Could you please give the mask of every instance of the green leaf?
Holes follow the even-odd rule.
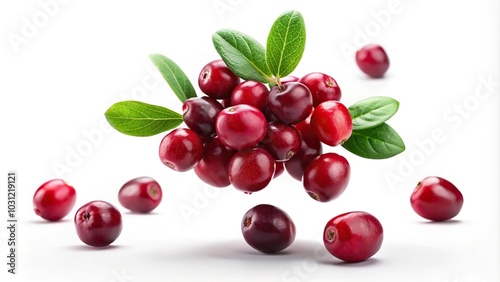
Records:
[[[271,73],[279,79],[290,74],[296,68],[302,57],[305,48],[306,36],[306,32],[304,20],[302,16],[298,11],[292,10],[280,15],[273,25],[267,38],[266,55],[267,63],[271,71]]]
[[[197,96],[194,88],[189,79],[179,66],[174,62],[170,59],[160,54],[152,54],[148,56],[152,62],[158,70],[169,85],[174,93],[179,99],[182,103],[187,99]]]
[[[225,63],[236,75],[245,80],[252,80],[259,81],[266,84],[272,80],[272,76],[266,62],[265,55],[265,49],[260,43],[251,37],[243,33],[229,29],[222,29],[213,34],[212,39],[215,48]]]
[[[394,99],[387,97],[377,96],[365,99],[358,102],[349,107],[349,111],[352,118],[353,124],[353,130],[361,130],[370,128],[375,127],[383,123],[392,117],[397,111],[399,107],[399,102]]]
[[[363,130],[359,130],[353,131],[351,136],[342,146],[352,153],[364,158],[373,159],[384,159],[392,157],[404,151],[405,147],[404,142],[394,129],[384,122],[378,126]]]
[[[140,136],[142,137],[155,135],[165,131],[173,129],[180,125],[183,121],[183,116],[180,114],[166,108],[137,101],[122,101],[112,105],[105,113],[105,116],[110,125],[118,131],[124,134],[134,136]]]

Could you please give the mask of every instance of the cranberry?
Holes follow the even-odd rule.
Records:
[[[76,228],[77,234],[81,240],[83,242],[88,245],[96,247],[102,247],[107,246],[116,240],[119,236],[122,230],[122,217],[118,209],[110,203],[103,201],[92,201],[79,208],[75,215],[74,221]]]
[[[157,181],[150,177],[139,177],[130,180],[123,185],[120,189],[118,194],[118,198],[121,205],[127,209],[133,212],[140,213],[148,213],[155,209],[160,203],[162,199],[162,191],[161,187]]]
[[[334,78],[326,74],[318,72],[314,72],[306,75],[300,78],[299,82],[303,83],[311,92],[313,100],[313,106],[315,107],[322,103],[326,101],[333,100],[339,101],[341,98],[341,90]]]
[[[229,98],[224,98],[226,99],[219,100],[219,102],[223,107],[223,109],[227,108],[231,106],[231,99]]]
[[[250,148],[252,149],[243,150],[236,153],[232,158],[229,164],[229,168],[228,169],[230,182],[235,188],[248,194],[264,189],[269,184],[273,177],[275,170],[275,161],[271,154],[264,149],[260,148]]]
[[[246,212],[242,219],[241,228],[244,239],[250,246],[259,251],[265,253],[274,253],[285,249],[291,245],[295,239],[296,231],[295,224],[287,213],[281,209],[272,205],[266,204],[261,204],[252,208]]]
[[[199,136],[192,130],[185,128],[177,128],[168,133],[162,140],[159,147],[159,156],[163,164],[174,170],[182,172],[189,170],[197,164],[203,155],[203,143]]]
[[[269,91],[266,85],[260,82],[248,80],[241,83],[233,90],[230,100],[232,105],[245,104],[253,106],[262,111],[263,111],[267,103],[267,98]]]
[[[448,220],[458,215],[463,205],[463,197],[461,193],[454,184],[444,178],[433,176],[429,176],[420,181],[417,185],[411,196],[411,205],[415,212],[424,218],[434,221],[443,221]]]
[[[199,97],[187,99],[182,105],[183,115],[183,120],[186,125],[191,129],[195,131],[198,135],[203,136],[210,136],[215,134],[215,121],[218,114],[222,111],[223,107],[217,100],[209,97]]]
[[[234,89],[240,82],[240,78],[232,72],[222,60],[214,60],[203,67],[199,75],[198,80],[198,84],[202,92],[211,97],[217,99],[222,99],[229,98],[231,94]]]
[[[281,122],[270,122],[267,126],[266,136],[261,143],[264,148],[271,153],[272,156],[278,161],[287,161],[292,157],[299,151],[301,144],[301,138],[300,134],[296,128],[290,125],[287,125]]]
[[[316,107],[311,117],[311,125],[315,133],[321,142],[331,146],[335,146],[343,144],[352,134],[352,118],[347,108],[341,103],[337,101],[326,101]]]
[[[203,156],[199,163],[194,168],[196,175],[204,182],[215,187],[226,187],[230,185],[228,170],[228,166],[231,159],[236,152],[236,150],[227,147],[223,145],[218,137],[214,137],[213,140],[206,144]]]
[[[299,80],[299,78],[295,76],[289,75],[291,76],[287,76],[280,79],[280,83],[283,84],[289,83],[292,82],[298,82]]]
[[[267,123],[263,113],[253,106],[241,104],[241,105],[232,106],[221,111],[216,120],[216,132],[222,143],[227,147],[238,150],[253,147],[263,140],[266,133]]]
[[[346,158],[335,153],[325,153],[316,158],[309,163],[304,172],[303,183],[306,192],[314,199],[321,202],[327,202],[335,199],[341,195],[345,190],[349,182],[350,176],[350,166]]]
[[[312,95],[308,88],[303,84],[299,82],[291,82],[284,84],[279,88],[278,86],[274,86],[269,93],[268,98],[268,106],[274,116],[286,124],[296,124],[306,119],[309,115],[313,107]]]
[[[317,157],[322,154],[323,150],[322,145],[320,141],[315,134],[310,124],[310,117],[294,126],[300,133],[301,137],[301,146],[298,152],[289,160],[284,163],[285,168],[290,175],[295,179],[299,181],[303,181],[302,180],[303,173],[306,167],[311,161]]]
[[[347,262],[358,262],[366,260],[378,252],[381,247],[383,240],[383,228],[379,220],[371,214],[365,212],[358,211],[341,214],[328,221],[324,229],[324,235],[323,240],[327,251],[337,258]]]
[[[381,46],[375,44],[371,44],[364,47],[357,51],[355,56],[357,64],[362,71],[369,76],[375,78],[379,78],[383,76],[389,67],[389,59],[385,51]]]
[[[285,170],[284,166],[284,162],[275,162],[275,172],[273,176],[273,178],[276,178],[282,174],[283,174],[284,170]]]
[[[42,184],[36,191],[33,198],[33,204],[35,213],[39,216],[50,221],[58,221],[67,215],[71,211],[75,204],[76,200],[76,190],[62,179],[52,179]]]

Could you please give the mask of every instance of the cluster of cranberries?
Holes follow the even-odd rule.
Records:
[[[344,157],[336,153],[323,153],[323,144],[334,147],[340,145],[348,139],[352,132],[352,120],[347,108],[340,101],[341,91],[336,81],[327,74],[316,72],[300,77],[289,76],[281,79],[271,88],[258,81],[243,81],[230,70],[221,59],[207,64],[200,73],[198,83],[201,90],[207,96],[187,99],[182,106],[185,128],[174,129],[163,138],[159,147],[159,155],[163,164],[176,171],[183,172],[193,169],[196,175],[204,182],[214,187],[226,187],[230,185],[247,194],[259,191],[268,186],[272,179],[286,171],[295,179],[302,181],[305,190],[311,198],[321,202],[328,202],[340,196],[348,185],[350,174],[350,165]],[[326,248],[332,255],[347,262],[365,261],[379,251],[383,240],[383,228],[378,219],[367,212],[355,211],[338,215],[326,223],[323,234],[323,241]],[[241,223],[241,231],[246,242],[255,249],[265,253],[273,253],[283,250],[294,242],[296,231],[295,224],[287,213],[279,208],[268,204],[260,204],[246,211]],[[417,186],[411,196],[411,205],[415,212],[428,220],[437,221],[449,220],[459,213],[463,204],[463,196],[451,182],[439,177],[425,177]],[[116,207],[106,201],[92,201],[80,207],[74,217],[77,234],[82,241],[90,246],[101,247],[109,245],[117,239],[122,229],[122,215]],[[33,200],[35,213],[48,221],[57,221],[68,215],[76,203],[76,190],[60,178],[43,183],[35,193]],[[149,213],[161,203],[162,190],[159,184],[151,177],[139,177],[126,182],[118,192],[118,201],[124,208],[136,213]],[[386,52],[378,45],[369,45],[356,52],[356,61],[361,70],[371,77],[382,77],[388,68],[389,63]]]
[[[243,81],[228,68],[222,60],[214,60],[202,68],[198,80],[198,84],[201,90],[207,96],[191,98],[185,101],[182,106],[185,128],[178,128],[168,133],[162,140],[159,147],[159,155],[162,162],[171,169],[182,172],[192,169],[201,180],[214,187],[226,187],[231,185],[238,190],[248,194],[259,191],[267,187],[273,178],[278,176],[286,169],[292,177],[303,182],[304,187],[311,197],[322,202],[333,200],[343,192],[349,182],[350,168],[348,161],[342,156],[335,153],[322,153],[322,144],[337,146],[349,138],[352,132],[352,120],[347,108],[340,101],[341,91],[336,81],[329,75],[317,72],[308,74],[300,78],[291,76],[285,78],[270,89],[261,82],[248,80]]]

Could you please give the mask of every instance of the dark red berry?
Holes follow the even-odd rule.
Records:
[[[33,207],[36,214],[45,219],[51,221],[57,221],[68,215],[75,205],[76,199],[76,190],[62,179],[52,179],[42,184],[36,191],[33,197]]]
[[[350,212],[339,215],[331,219],[326,225],[324,229],[324,236],[323,238],[324,244],[329,253],[341,260],[348,262],[357,262],[364,261],[376,254],[380,250],[383,240],[383,228],[379,220],[371,214],[364,212],[357,211],[355,212]]]
[[[275,161],[271,154],[264,149],[260,148],[250,148],[252,149],[243,150],[236,153],[232,158],[229,164],[228,170],[230,182],[235,188],[248,194],[264,189],[269,184],[273,177],[275,170]]]
[[[358,67],[366,74],[371,77],[375,78],[379,78],[383,76],[389,67],[389,59],[385,51],[380,45],[371,44],[364,47],[357,51],[355,56]]]
[[[227,147],[223,145],[218,137],[214,137],[209,143],[205,144],[205,148],[203,156],[199,162],[194,168],[196,175],[204,182],[215,187],[226,187],[230,185],[228,170],[229,163],[231,159],[236,152],[236,150]]]
[[[320,141],[316,136],[310,124],[310,118],[307,119],[294,126],[300,133],[301,137],[301,146],[298,152],[289,160],[284,163],[286,171],[295,179],[302,182],[303,173],[306,167],[311,161],[317,157],[322,154],[323,150],[322,145]]]
[[[215,132],[215,121],[218,114],[222,111],[223,107],[217,100],[209,97],[199,97],[187,99],[184,103],[182,107],[183,113],[183,121],[189,128],[193,130],[199,135],[204,137],[208,136],[212,136]]]
[[[341,97],[341,90],[334,78],[326,74],[318,72],[314,72],[306,75],[302,77],[299,81],[305,85],[310,91],[312,95],[313,101],[313,106],[315,107],[322,103],[326,101],[333,100],[340,101]]]
[[[316,135],[322,143],[332,146],[337,146],[342,144],[352,135],[352,119],[348,109],[341,103],[337,101],[327,101],[318,105],[315,109],[311,117],[311,125]]]
[[[222,60],[214,60],[203,67],[199,75],[198,80],[198,84],[202,92],[211,97],[217,99],[222,99],[229,98],[231,94],[234,89],[240,82],[240,78],[232,72]]]
[[[246,242],[253,248],[264,253],[275,253],[284,250],[292,244],[295,238],[296,232],[295,224],[287,213],[281,209],[272,205],[266,204],[260,204],[247,211],[243,217],[241,225],[241,231]]]
[[[303,182],[304,188],[311,198],[321,202],[327,202],[335,199],[341,195],[345,190],[349,182],[350,176],[350,166],[346,158],[335,153],[325,153],[310,162],[304,171]]]
[[[313,107],[312,95],[308,88],[300,82],[291,82],[282,85],[281,88],[274,86],[269,93],[268,98],[268,107],[275,117],[286,124],[296,124],[306,119],[309,115]]]
[[[241,104],[241,105],[232,106],[221,111],[216,120],[216,133],[222,143],[226,146],[233,149],[239,150],[256,146],[258,143],[262,141],[266,133],[267,123],[263,113],[253,106]]]
[[[74,221],[77,234],[81,241],[88,245],[96,247],[101,247],[108,246],[118,238],[122,230],[122,217],[118,209],[110,203],[103,201],[92,201],[79,208],[75,215]]]
[[[284,170],[285,170],[284,166],[284,162],[276,162],[275,165],[275,172],[273,176],[273,178],[276,178],[282,174],[283,174]]]
[[[118,193],[118,200],[123,207],[133,212],[140,213],[148,213],[155,209],[160,203],[162,199],[162,191],[161,187],[157,181],[150,177],[139,177],[127,181],[120,189]]]
[[[420,181],[412,193],[410,201],[411,201],[411,205],[415,212],[424,218],[434,221],[443,221],[451,219],[457,215],[458,215],[463,205],[463,196],[456,186],[449,181],[443,178],[434,176],[429,176]]]
[[[197,133],[192,130],[185,128],[177,128],[168,133],[162,140],[159,147],[159,157],[163,164],[176,171],[180,171],[181,172],[189,170],[197,164],[203,155],[203,143]]]
[[[244,81],[239,84],[233,91],[231,95],[231,105],[247,104],[253,106],[259,110],[263,111],[267,103],[267,98],[269,91],[266,85],[260,82],[254,81]]]
[[[287,161],[296,154],[299,150],[301,146],[301,137],[299,131],[294,127],[277,121],[268,123],[267,128],[266,135],[261,144],[263,148],[270,152],[273,157],[278,161]]]

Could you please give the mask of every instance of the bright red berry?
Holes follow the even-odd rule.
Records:
[[[70,213],[76,202],[76,190],[62,179],[53,179],[42,184],[36,191],[33,197],[33,207],[36,214],[45,219],[51,221],[58,221]]]
[[[327,202],[338,198],[345,190],[348,185],[350,178],[350,166],[346,158],[335,153],[325,153],[316,158],[309,163],[304,172],[303,181],[304,188],[311,198],[321,202]]]
[[[253,106],[242,104],[240,105],[232,106],[221,111],[216,120],[216,133],[222,143],[226,146],[233,149],[239,150],[256,146],[260,142],[264,139],[266,132],[267,124],[266,119],[262,112]]]
[[[334,78],[326,74],[318,72],[314,72],[306,75],[300,78],[299,82],[303,83],[311,92],[313,99],[313,106],[315,107],[322,103],[326,101],[333,100],[340,101],[341,97],[341,90]]]
[[[329,253],[341,260],[348,262],[357,262],[364,261],[376,254],[380,250],[383,240],[383,228],[379,220],[369,213],[357,211],[358,212],[350,212],[339,215],[331,219],[326,225],[324,229],[324,234],[323,238],[324,244]]]
[[[264,149],[260,148],[252,148],[250,149],[242,150],[234,154],[229,164],[228,170],[230,182],[235,188],[248,194],[262,190],[268,185],[274,176],[275,168],[275,161],[271,154]]]
[[[230,101],[231,105],[247,104],[253,106],[258,109],[262,111],[265,109],[267,102],[267,98],[269,91],[266,85],[262,83],[257,81],[253,81],[249,80],[240,83],[233,91],[231,95]]]
[[[229,98],[231,94],[234,89],[240,82],[240,78],[232,72],[222,60],[214,60],[203,67],[199,75],[198,80],[198,84],[202,92],[211,97],[217,99],[222,99]]]
[[[434,221],[443,221],[448,220],[456,216],[461,210],[464,201],[463,196],[456,186],[449,181],[443,178],[434,176],[430,176],[423,179],[418,183],[411,196],[411,205],[415,212],[424,218]]]
[[[330,146],[337,146],[342,144],[352,135],[352,119],[348,109],[341,103],[337,101],[327,101],[318,105],[315,109],[311,117],[311,125],[315,133],[320,141]]]
[[[366,74],[371,77],[376,78],[380,78],[385,74],[389,67],[389,59],[385,51],[380,45],[371,44],[364,47],[357,51],[355,56],[358,67]]]
[[[168,133],[162,140],[159,147],[159,157],[163,164],[176,171],[183,172],[192,169],[199,161],[202,157],[203,153],[203,143],[197,133],[190,129],[184,128],[177,128]]]
[[[155,209],[160,203],[162,199],[162,191],[161,187],[157,181],[150,177],[139,177],[127,181],[120,189],[118,193],[118,199],[121,205],[132,212],[141,213],[148,213]]]

